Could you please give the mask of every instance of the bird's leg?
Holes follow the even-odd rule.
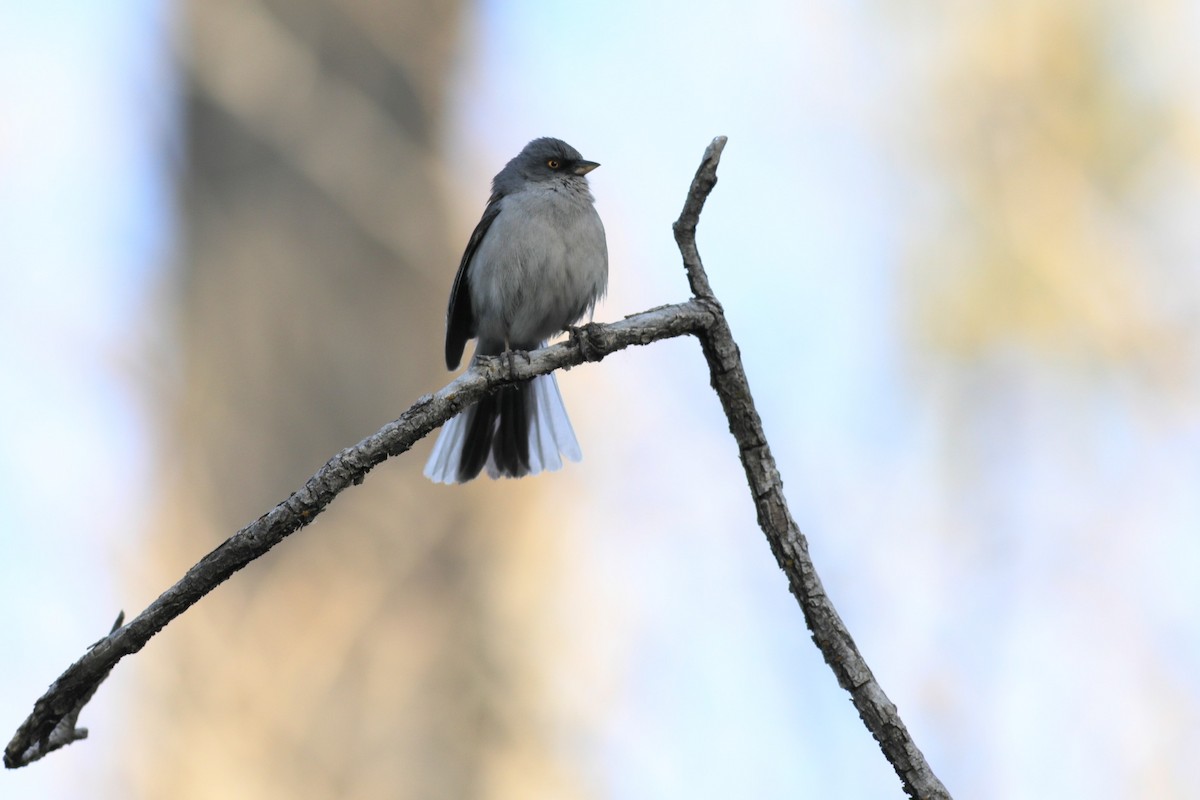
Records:
[[[565,327],[570,341],[576,343],[586,362],[600,361],[602,354],[592,340],[598,326],[593,321],[580,326],[573,326],[569,325]]]
[[[512,347],[510,343],[506,342],[504,354],[507,358],[509,371],[509,378],[513,380],[516,367],[515,359],[518,354],[523,357],[528,366],[531,362],[531,358],[528,350],[519,350]]]

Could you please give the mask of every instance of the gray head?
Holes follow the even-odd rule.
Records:
[[[530,183],[577,182],[585,186],[587,182],[584,176],[600,164],[585,160],[577,150],[560,139],[544,137],[533,140],[527,144],[517,156],[513,158],[493,180],[493,193],[498,194],[508,194]]]

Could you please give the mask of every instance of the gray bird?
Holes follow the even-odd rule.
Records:
[[[468,338],[477,338],[476,356],[535,349],[543,345],[547,339],[588,315],[606,291],[608,267],[606,236],[585,176],[600,164],[583,159],[577,150],[557,138],[539,138],[531,142],[493,178],[491,198],[467,245],[452,287],[448,308],[445,356],[448,370],[458,367]],[[489,477],[517,477],[562,467],[561,455],[577,462],[582,456],[553,374],[502,388],[459,414],[444,426],[423,473],[436,483],[456,483],[472,480],[486,466]]]

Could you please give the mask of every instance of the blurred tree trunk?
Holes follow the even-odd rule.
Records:
[[[458,258],[458,243],[449,241],[434,152],[458,40],[461,3],[426,0],[198,0],[184,4],[181,38],[186,114],[181,200],[183,236],[177,275],[178,380],[165,403],[163,506],[150,535],[147,588],[165,586],[202,552],[282,498],[338,449],[359,439],[448,377],[440,360],[445,298]],[[137,785],[144,798],[493,797],[485,773],[499,719],[520,714],[492,643],[502,639],[489,612],[488,550],[503,532],[473,524],[474,509],[420,478],[420,452],[387,468],[307,530],[232,580],[162,636],[139,664],[146,694],[131,732]]]

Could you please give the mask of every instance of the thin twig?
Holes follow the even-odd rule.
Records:
[[[879,685],[822,586],[809,553],[808,544],[789,511],[778,472],[753,401],[737,347],[721,307],[715,301],[695,243],[696,226],[707,196],[716,183],[716,171],[726,139],[718,136],[707,149],[674,230],[693,291],[713,310],[713,323],[698,332],[710,370],[711,380],[736,440],[761,527],[803,613],[813,639],[842,686],[850,694],[860,716],[900,778],[907,793],[916,799],[950,798],[950,794],[930,768],[900,718],[896,708]]]
[[[727,140],[725,136],[718,136],[706,148],[690,188],[679,218],[673,225],[674,236],[682,255],[690,287],[694,297],[704,300],[716,300],[701,262],[695,239],[699,217],[708,196],[717,183],[716,169]]]

